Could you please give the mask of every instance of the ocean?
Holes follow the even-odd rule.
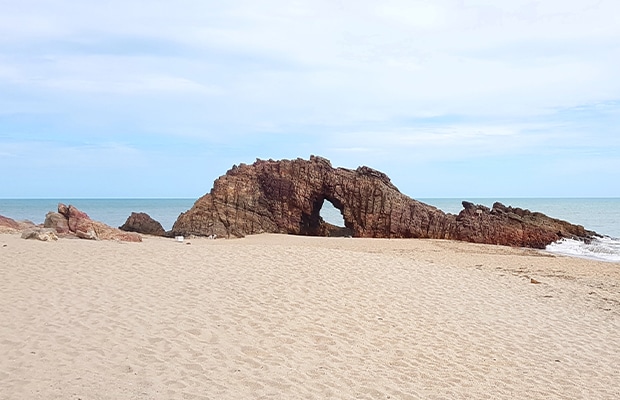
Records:
[[[0,199],[0,214],[15,220],[28,220],[38,224],[43,222],[48,211],[57,211],[59,203],[71,205],[88,214],[91,219],[100,221],[113,227],[118,227],[123,225],[132,212],[144,212],[161,223],[165,230],[170,230],[180,213],[189,210],[197,199]]]
[[[491,207],[496,200],[506,205],[541,212],[549,216],[578,224],[605,236],[588,244],[567,240],[548,246],[547,251],[581,257],[620,262],[620,198],[470,198],[462,199],[440,198],[421,198],[417,200],[436,207],[447,213],[458,214],[462,208],[461,204],[462,200]],[[0,199],[0,215],[19,220],[29,220],[38,224],[43,222],[48,211],[56,211],[59,202],[70,204],[87,213],[91,218],[115,227],[121,226],[132,212],[144,212],[161,223],[165,230],[171,229],[179,214],[191,208],[196,199]],[[339,211],[326,201],[321,212],[323,218],[332,224],[343,226],[343,221]]]

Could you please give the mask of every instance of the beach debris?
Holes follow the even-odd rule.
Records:
[[[240,237],[251,234],[280,233],[314,236],[345,236],[379,238],[423,238],[461,240],[470,242],[542,249],[548,245],[563,238],[586,240],[597,234],[580,226],[546,216],[540,213],[495,203],[492,208],[463,201],[463,210],[457,215],[447,214],[433,206],[415,200],[401,193],[386,174],[365,166],[356,169],[334,168],[328,159],[312,155],[309,160],[299,158],[294,160],[257,160],[252,165],[242,164],[236,165],[215,181],[211,190],[195,202],[192,208],[180,215],[169,232],[170,236],[191,234],[203,236]],[[325,222],[319,214],[326,199],[341,211],[346,227],[335,227]]]
[[[533,278],[530,278],[530,283],[533,284],[541,284],[541,282]]]
[[[22,239],[33,239],[43,241],[54,241],[58,240],[58,237],[53,229],[43,228],[39,228],[35,229],[32,229],[24,231],[21,236]]]
[[[141,212],[132,212],[123,225],[118,228],[128,232],[134,232],[156,236],[165,236],[166,232],[160,222],[157,221],[150,217],[147,213]]]

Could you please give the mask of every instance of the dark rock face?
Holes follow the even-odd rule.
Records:
[[[125,232],[107,225],[101,222],[91,220],[89,216],[72,205],[67,206],[61,203],[58,206],[58,213],[51,212],[46,215],[46,219],[44,223],[44,228],[52,228],[59,234],[66,236],[72,236],[85,239],[96,240],[117,240],[131,242],[142,242],[141,236],[136,233]]]
[[[549,244],[563,238],[572,238],[586,240],[594,236],[595,232],[585,230],[584,227],[549,217],[544,214],[518,208],[508,207],[498,202],[494,204],[492,209],[467,202],[463,202],[463,209],[456,218],[457,223],[454,235],[454,239],[478,243],[537,248],[543,249]]]
[[[176,235],[215,235],[227,237],[268,232],[307,235],[323,235],[329,230],[320,216],[320,209],[326,199],[342,212],[346,227],[354,237],[401,238],[434,237],[449,238],[455,219],[433,207],[414,200],[400,193],[385,174],[367,167],[361,167],[356,170],[333,168],[328,160],[313,156],[308,160],[257,161],[251,165],[235,166],[224,175],[216,180],[210,193],[197,200],[191,210],[180,215],[171,232]]]
[[[324,236],[349,234],[354,237],[395,238],[427,238],[460,240],[481,243],[541,248],[563,237],[569,237],[585,239],[595,234],[581,227],[548,217],[542,214],[496,204],[493,209],[464,202],[464,209],[458,216],[447,214],[432,206],[419,202],[400,193],[385,174],[367,167],[360,167],[355,170],[332,167],[329,161],[323,158],[311,156],[310,160],[257,160],[254,164],[235,166],[224,175],[217,179],[211,192],[197,200],[192,208],[179,216],[171,231],[172,235],[190,235],[236,237],[264,232]],[[320,210],[325,200],[329,200],[343,214],[346,230],[326,224],[320,216]]]
[[[129,232],[134,232],[151,235],[158,236],[164,236],[166,232],[165,231],[162,226],[159,222],[153,219],[147,214],[142,212],[138,213],[132,212],[132,214],[128,217],[126,221],[119,229]]]

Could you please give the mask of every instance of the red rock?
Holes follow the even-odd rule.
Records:
[[[15,231],[19,230],[20,226],[18,222],[10,218],[0,215],[0,228],[4,228],[4,230],[9,231]]]
[[[354,237],[454,239],[482,243],[541,248],[565,236],[585,239],[594,234],[578,226],[524,210],[505,207],[497,203],[493,210],[464,202],[464,210],[457,216],[447,214],[436,208],[410,198],[400,192],[385,174],[367,167],[360,167],[355,170],[332,167],[330,162],[324,158],[311,156],[310,160],[258,160],[253,164],[235,166],[215,181],[211,191],[196,201],[192,208],[179,216],[171,231],[171,235],[190,235],[235,237],[266,232],[308,235],[324,235],[331,230],[320,217],[320,209],[326,199],[342,212],[346,227]]]
[[[23,231],[29,229],[33,228],[37,225],[29,221],[17,221],[11,218],[0,215],[0,233],[14,233]]]
[[[136,233],[124,232],[120,230],[109,226],[101,222],[91,220],[89,216],[72,205],[67,206],[61,203],[58,206],[58,213],[64,217],[70,233],[80,238],[94,240],[116,240],[132,242],[142,242],[141,236]],[[54,213],[48,213],[50,216],[50,225],[57,229],[57,233],[64,233],[65,224],[60,221],[52,221],[58,217],[53,215]]]

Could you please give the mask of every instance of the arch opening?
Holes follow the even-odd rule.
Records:
[[[344,218],[340,209],[336,208],[332,202],[329,199],[325,199],[320,210],[319,214],[323,221],[328,223],[336,227],[343,228],[345,227],[345,223]]]
[[[299,233],[303,235],[314,236],[324,236],[337,237],[352,236],[352,230],[347,227],[341,210],[330,200],[325,198],[319,198],[312,203],[312,209],[310,214],[302,214],[302,218]],[[327,205],[325,201],[327,200]]]

